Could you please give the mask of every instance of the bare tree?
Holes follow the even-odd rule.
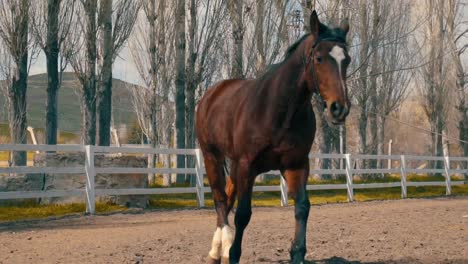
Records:
[[[386,22],[387,17],[384,10],[386,9],[388,3],[382,3],[376,0],[372,0],[371,35],[372,40],[370,43],[370,47],[372,51],[370,58],[370,68],[368,89],[369,95],[368,120],[368,124],[370,132],[367,136],[369,137],[369,144],[366,148],[368,154],[377,154],[377,118],[376,114],[378,105],[377,100],[377,79],[381,64],[379,62],[379,55],[378,50],[382,42],[382,38],[379,36],[383,33],[383,28]],[[371,167],[375,167],[376,163],[376,160],[371,160],[370,163]]]
[[[428,62],[425,66],[421,68],[420,73],[421,82],[420,89],[422,104],[429,122],[431,131],[431,141],[430,150],[432,155],[442,156],[442,134],[446,128],[446,124],[448,107],[447,95],[449,91],[447,83],[447,74],[448,72],[446,59],[444,56],[444,51],[446,34],[444,18],[445,6],[443,0],[427,0],[427,10],[429,17],[423,41],[425,42],[420,45],[421,55],[428,57]],[[439,162],[438,167],[443,166]]]
[[[263,1],[253,1],[253,4],[247,1],[244,2],[253,8],[251,9],[246,7],[249,11],[245,11],[244,20],[245,31],[244,34],[244,48],[245,52],[244,56],[245,66],[244,76],[253,77],[258,77],[265,72],[268,66],[280,60],[282,55],[281,51],[285,50],[289,43],[289,38],[287,30],[287,26],[288,14],[287,10],[289,1],[275,1],[271,4],[267,4]]]
[[[137,25],[137,30],[131,43],[131,51],[133,59],[141,78],[144,81],[146,88],[136,87],[132,88],[134,106],[138,119],[139,124],[147,138],[150,144],[154,147],[161,145],[171,147],[173,116],[174,115],[173,106],[169,100],[170,87],[172,86],[173,76],[170,72],[174,63],[173,61],[174,53],[173,44],[174,36],[172,33],[173,24],[171,20],[167,19],[171,14],[172,10],[170,4],[164,0],[158,1],[158,5],[155,0],[148,0],[143,3],[144,16]],[[164,182],[166,186],[170,183],[169,175],[164,175]],[[154,166],[154,156],[150,159],[149,166]],[[170,158],[167,154],[166,166],[170,166]],[[154,175],[151,175],[149,181],[151,185],[154,181]]]
[[[237,1],[228,1],[228,5],[232,27],[232,35],[234,43],[234,51],[232,63],[231,76],[233,78],[243,78],[243,53],[244,33],[243,12],[244,0],[239,0]]]
[[[359,131],[359,148],[358,152],[363,154],[367,153],[367,143],[368,105],[370,94],[368,90],[368,82],[367,78],[368,74],[370,51],[370,39],[369,32],[370,24],[368,11],[369,7],[367,1],[360,0],[357,8],[359,13],[357,27],[355,30],[357,32],[356,37],[359,42],[359,46],[358,51],[354,53],[353,61],[360,61],[359,65],[354,64],[352,65],[358,69],[359,80],[352,86],[356,87],[354,91],[353,96],[359,112],[359,119],[358,123]]]
[[[57,99],[59,89],[61,85],[61,76],[67,65],[66,60],[61,51],[63,50],[63,44],[70,32],[71,23],[73,19],[75,3],[73,0],[43,0],[34,2],[35,6],[34,11],[37,11],[32,17],[32,34],[37,44],[41,47],[45,54],[47,63],[47,72],[48,78],[46,106],[45,139],[46,144],[50,144],[54,145],[57,143],[58,115],[58,103]]]
[[[385,7],[383,12],[389,17],[381,21],[385,30],[382,38],[384,42],[376,52],[381,74],[377,75],[376,92],[375,108],[371,115],[376,117],[376,131],[377,155],[384,155],[385,126],[387,117],[394,111],[399,108],[407,96],[407,90],[413,74],[411,70],[403,71],[398,70],[410,64],[413,57],[408,48],[409,43],[407,35],[402,35],[402,32],[408,32],[410,25],[411,3],[403,0],[384,3]],[[380,167],[382,164],[376,164]]]
[[[176,52],[175,56],[176,66],[176,81],[175,79],[176,93],[175,99],[176,107],[176,118],[175,122],[176,132],[176,147],[181,149],[185,148],[185,85],[186,81],[185,76],[186,43],[185,24],[185,0],[178,0],[175,14],[176,22],[175,33],[176,31],[175,46]],[[177,155],[177,168],[185,168],[185,157],[182,155]],[[180,183],[185,181],[185,175],[179,173],[175,182]]]
[[[190,0],[190,4],[189,8],[190,14],[190,19],[188,22],[188,33],[187,44],[189,56],[186,65],[186,72],[185,95],[186,100],[185,117],[186,126],[185,131],[186,141],[185,143],[187,148],[195,148],[195,138],[194,121],[197,89],[201,89],[200,84],[204,82],[204,86],[208,86],[210,82],[210,77],[218,67],[216,67],[222,58],[218,55],[224,41],[222,27],[225,15],[227,15],[226,0],[204,0],[200,1]],[[187,157],[187,163],[188,167],[194,167],[194,161],[192,157]],[[195,178],[191,177],[192,183],[194,183]],[[198,17],[203,19],[197,19]]]
[[[26,0],[0,0],[0,38],[4,46],[6,47],[4,56],[11,57],[7,59],[11,64],[12,69],[4,69],[7,71],[3,75],[7,77],[6,82],[3,86],[6,89],[7,99],[9,107],[9,117],[10,135],[12,143],[21,144],[25,144],[27,140],[26,128],[27,126],[27,104],[26,100],[27,92],[28,65],[28,61],[35,52],[32,41],[28,38],[29,34],[30,1]],[[15,166],[21,166],[26,165],[26,152],[22,151],[14,151],[12,157],[11,163]],[[33,49],[32,53],[29,49]]]
[[[75,74],[81,85],[80,91],[81,95],[82,127],[82,142],[87,145],[95,145],[96,141],[96,83],[97,77],[96,72],[97,52],[96,39],[98,30],[97,17],[97,0],[80,0],[80,4],[76,8],[77,13],[76,18],[73,22],[76,27],[74,30],[76,37],[66,45],[66,53],[72,67],[73,67]]]
[[[447,20],[448,46],[451,51],[451,58],[453,66],[454,66],[450,77],[454,80],[453,82],[454,90],[458,98],[456,105],[456,110],[458,111],[458,115],[459,143],[462,151],[462,155],[468,156],[468,94],[467,83],[468,75],[465,71],[462,61],[462,55],[468,47],[466,43],[463,44],[461,40],[468,34],[468,29],[461,29],[462,23],[460,20],[461,15],[460,10],[462,8],[461,1],[455,0],[449,0],[446,4],[448,5]]]
[[[96,97],[97,117],[98,144],[104,146],[110,145],[110,136],[112,105],[112,67],[113,63],[132,32],[140,7],[140,0],[108,0],[101,0],[100,4],[99,19],[99,29],[100,36],[98,52],[99,61],[97,91]]]

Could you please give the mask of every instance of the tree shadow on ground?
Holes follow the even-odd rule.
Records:
[[[401,259],[391,260],[368,262],[362,261],[348,260],[344,258],[334,256],[330,258],[326,259],[318,260],[306,260],[303,264],[420,264],[427,263],[427,261],[410,258],[405,258]],[[466,259],[465,260],[461,259],[454,259],[450,260],[446,260],[439,263],[456,264],[461,264],[468,263]],[[266,262],[271,263],[278,263],[285,264],[291,262],[288,260],[277,261],[279,262],[274,261]]]
[[[305,261],[305,264],[383,264],[387,262],[369,262],[353,261],[347,260],[343,258],[339,257],[334,257],[326,259],[318,260]]]
[[[335,256],[327,259],[317,260],[307,260],[303,263],[306,264],[385,264],[389,262],[369,262],[353,261],[347,260],[343,258]],[[276,262],[272,261],[268,263],[276,263],[285,264],[290,263],[290,260],[281,260],[283,261]],[[268,260],[265,261],[268,262]]]

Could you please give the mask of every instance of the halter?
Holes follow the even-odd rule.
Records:
[[[312,50],[310,56],[305,60],[303,56],[304,66],[304,73],[306,70],[308,65],[312,62],[317,46],[324,41],[337,42],[346,46],[346,42],[345,39],[338,36],[331,37],[323,37],[325,38],[318,37],[314,42],[312,46]],[[294,114],[294,112],[290,107],[286,114],[285,120],[282,126],[283,130],[278,138],[282,138],[282,133],[284,133],[284,130],[290,128],[290,122]],[[316,89],[316,92],[323,101],[323,99],[320,93],[319,85],[315,68],[314,67],[314,63],[312,63],[312,72],[314,85]],[[293,93],[289,100],[289,105],[295,104],[299,95],[297,93]]]
[[[312,46],[311,54],[310,55],[305,62],[304,69],[305,72],[307,68],[307,67],[313,60],[315,52],[316,49],[319,44],[325,41],[333,42],[337,42],[346,46],[346,40],[343,38],[336,36],[332,37],[327,37],[323,38],[319,37],[315,40]],[[316,89],[317,94],[322,98],[320,91],[317,75],[314,65],[312,62],[311,67],[313,78],[314,85]]]

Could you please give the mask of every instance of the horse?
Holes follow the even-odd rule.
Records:
[[[295,203],[295,233],[290,252],[291,263],[303,263],[306,251],[306,229],[310,203],[306,188],[309,171],[308,155],[314,139],[316,127],[311,101],[312,94],[316,93],[320,95],[326,109],[327,120],[334,125],[339,125],[344,123],[351,107],[346,84],[346,71],[351,59],[347,52],[346,37],[350,25],[345,19],[337,28],[330,28],[319,21],[316,10],[310,16],[310,32],[289,47],[282,62],[269,68],[262,76],[256,79],[234,79],[224,80],[210,87],[201,99],[197,107],[196,118],[196,135],[203,155],[207,175],[212,192],[217,216],[217,223],[207,261],[211,263],[239,263],[243,233],[251,218],[251,202],[253,186],[257,175],[272,170],[279,170],[287,183],[288,193]],[[237,206],[234,219],[235,229],[229,225],[228,215],[237,199]],[[225,172],[226,159],[230,164],[229,177]]]

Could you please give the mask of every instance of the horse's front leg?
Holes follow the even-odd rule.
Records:
[[[235,233],[234,240],[229,252],[229,264],[239,263],[241,253],[243,233],[249,222],[252,214],[251,207],[252,192],[254,180],[254,177],[250,171],[250,167],[247,162],[240,161],[237,165],[236,175],[234,179],[236,182],[236,189],[238,202],[234,220],[236,228]]]
[[[306,236],[307,222],[309,213],[310,205],[309,199],[306,188],[308,175],[309,173],[308,166],[302,169],[290,170],[285,170],[283,174],[287,182],[288,188],[288,194],[295,200],[295,219],[296,223],[295,228],[295,236],[290,251],[291,263],[303,263],[306,252]]]

